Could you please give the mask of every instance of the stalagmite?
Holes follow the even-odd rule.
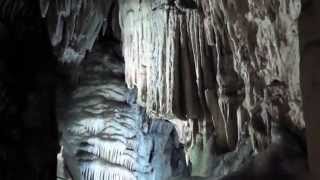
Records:
[[[101,178],[108,180],[115,180],[119,179],[128,180],[146,180],[152,177],[156,180],[161,180],[170,176],[173,172],[162,173],[163,165],[169,170],[175,168],[180,169],[185,168],[185,162],[177,166],[171,167],[171,158],[174,159],[172,152],[177,147],[165,146],[167,143],[171,143],[171,135],[174,127],[164,121],[159,121],[159,127],[166,125],[167,129],[158,129],[159,133],[163,133],[162,136],[155,136],[151,126],[146,129],[142,129],[149,123],[154,124],[152,120],[145,115],[143,108],[139,107],[135,102],[130,100],[133,93],[126,88],[123,73],[122,62],[111,52],[115,51],[104,52],[103,48],[117,48],[113,42],[106,45],[99,42],[90,54],[81,62],[79,69],[79,83],[72,85],[71,90],[66,92],[61,89],[57,92],[59,98],[57,103],[59,124],[62,135],[62,143],[64,146],[64,156],[69,158],[65,158],[67,166],[72,169],[71,174],[75,177],[78,173],[83,180],[102,180]],[[155,141],[160,142],[165,145],[156,151],[154,145]],[[152,160],[155,156],[159,158],[162,154],[170,159],[162,159]],[[154,175],[163,173],[163,175],[158,177],[153,177]],[[116,68],[110,68],[109,64],[113,65]],[[179,160],[184,157],[174,158]]]

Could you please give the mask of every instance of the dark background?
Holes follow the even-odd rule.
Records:
[[[57,79],[56,72],[56,61],[53,55],[48,37],[45,23],[41,16],[37,6],[38,1],[25,2],[25,7],[16,11],[8,6],[5,10],[0,8],[0,78],[0,180],[14,180],[18,179],[43,180],[56,179],[56,155],[59,149],[57,133],[57,127],[55,119],[55,87]]]

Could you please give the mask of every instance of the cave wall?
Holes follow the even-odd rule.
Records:
[[[193,133],[189,147],[189,159],[192,165],[192,175],[199,176],[209,176],[205,169],[211,166],[207,159],[214,158],[219,152],[216,148],[223,152],[231,151],[239,149],[244,141],[250,139],[254,153],[257,154],[266,150],[273,144],[279,143],[275,131],[289,132],[298,140],[294,146],[305,148],[305,121],[303,117],[300,72],[300,63],[298,20],[301,12],[301,2],[296,0],[280,1],[276,0],[268,1],[214,1],[119,1],[120,13],[120,26],[122,30],[123,52],[126,64],[126,81],[129,88],[138,88],[138,103],[146,107],[148,114],[155,117],[162,117],[170,119],[191,120],[189,131]]]

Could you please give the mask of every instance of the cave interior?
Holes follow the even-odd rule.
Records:
[[[320,122],[318,114],[320,103],[320,65],[319,56],[320,25],[316,23],[320,20],[320,1],[316,0],[107,0],[0,0],[0,180],[218,180],[306,180],[320,179]]]

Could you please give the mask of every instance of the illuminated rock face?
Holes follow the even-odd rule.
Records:
[[[157,117],[164,117],[172,119],[190,120],[188,131],[192,134],[188,154],[193,167],[192,175],[206,176],[210,174],[206,169],[211,166],[207,159],[214,159],[216,154],[241,148],[242,143],[250,139],[253,151],[257,153],[264,151],[273,143],[272,138],[273,127],[277,126],[286,127],[284,131],[289,131],[304,140],[305,122],[303,118],[302,107],[302,98],[300,84],[300,62],[298,28],[298,18],[300,14],[301,6],[300,1],[290,0],[286,1],[274,0],[257,1],[249,0],[242,1],[224,0],[194,0],[196,5],[179,8],[179,1],[127,1],[123,0],[119,2],[120,13],[120,26],[122,30],[123,52],[126,65],[125,69],[126,81],[130,88],[137,88],[138,93],[137,102],[146,108],[148,114]]]
[[[164,180],[170,176],[179,176],[184,173],[186,161],[192,177],[202,176],[211,179],[223,178],[228,179],[275,178],[284,174],[292,176],[304,168],[295,164],[304,165],[305,152],[305,121],[303,117],[301,83],[304,90],[304,111],[308,120],[312,144],[318,144],[317,112],[319,107],[317,70],[318,35],[317,20],[309,20],[318,17],[317,0],[128,0],[24,0],[0,0],[0,19],[15,38],[0,31],[0,44],[5,46],[12,38],[20,52],[2,49],[9,63],[0,64],[0,100],[0,120],[11,122],[0,131],[9,146],[15,144],[13,153],[9,153],[11,149],[0,147],[0,162],[9,162],[9,168],[13,173],[18,163],[25,172],[32,172],[24,179],[49,179],[44,177],[52,176],[57,143],[54,131],[55,112],[53,106],[56,77],[59,81],[57,114],[63,149],[59,159],[64,158],[73,178],[78,180],[117,179],[149,179]],[[62,84],[55,75],[55,62],[48,62],[53,51],[59,63],[77,64],[74,68],[57,67],[59,71],[68,72],[67,77],[73,81]],[[319,160],[313,157],[319,152],[311,146],[309,157],[315,169]],[[0,179],[12,180],[14,175],[0,172]],[[298,38],[301,38],[301,55],[305,60],[300,61]],[[24,156],[19,152],[22,146],[26,148]],[[6,163],[1,163],[0,171],[7,167]],[[47,147],[38,143],[51,141]],[[301,21],[298,37],[298,17]],[[54,47],[41,47],[50,43]],[[38,152],[49,153],[37,156]],[[300,78],[301,70],[305,74]],[[308,11],[301,16],[303,10]],[[259,162],[264,162],[262,167]]]
[[[183,173],[185,166],[183,151],[176,138],[174,126],[165,121],[147,119],[142,108],[135,103],[135,99],[134,92],[126,88],[124,80],[123,65],[121,61],[111,50],[117,47],[114,42],[106,46],[98,44],[77,69],[78,75],[78,82],[70,92],[66,93],[61,91],[58,114],[60,130],[62,134],[61,142],[63,147],[63,156],[66,163],[66,167],[70,170],[72,177],[76,180],[145,180],[150,179],[161,180],[178,173]],[[108,47],[110,51],[105,51]]]
[[[224,71],[226,65],[218,66],[217,77],[218,80],[227,76],[232,79],[239,79],[242,84],[235,86],[229,86],[228,81],[222,80],[225,84],[219,83],[219,89],[224,89],[236,92],[226,96],[231,100],[243,96],[241,104],[232,104],[234,113],[239,107],[243,107],[242,111],[249,115],[249,127],[254,147],[256,151],[262,150],[270,144],[271,132],[271,123],[281,124],[296,132],[300,133],[304,129],[305,125],[302,115],[302,101],[300,85],[300,70],[299,66],[300,62],[298,33],[297,22],[300,12],[301,5],[299,1],[266,1],[260,2],[250,1],[234,3],[230,1],[216,1],[210,3],[209,14],[207,18],[213,19],[208,25],[214,29],[216,40],[217,56],[218,64],[222,64],[227,59],[231,58],[232,69],[235,73],[231,74],[230,70]]]
[[[130,89],[137,86],[138,94],[138,103],[146,107],[148,114],[157,117],[173,118],[178,117],[183,119],[188,118],[202,118],[207,111],[205,99],[201,99],[204,95],[203,89],[208,91],[213,88],[214,77],[212,64],[208,64],[204,59],[212,53],[205,42],[205,35],[202,28],[204,24],[199,20],[202,18],[198,13],[190,14],[186,17],[172,1],[135,1],[119,1],[120,15],[120,26],[122,30],[123,50],[123,54],[125,59],[126,73],[126,81]],[[204,75],[209,78],[206,82],[198,79]],[[204,66],[208,68],[206,72],[200,72],[200,68]],[[195,55],[192,50],[200,53]],[[191,34],[197,36],[193,38]]]
[[[273,139],[274,127],[284,127],[280,131],[288,131],[303,141],[305,124],[302,111],[302,99],[300,87],[300,60],[297,22],[301,8],[300,1],[263,0],[258,2],[251,0],[240,1],[222,0],[191,0],[187,1],[152,0],[118,0],[115,5],[112,1],[59,1],[52,3],[41,1],[42,14],[47,17],[49,35],[60,59],[64,62],[80,62],[85,57],[86,51],[91,49],[103,25],[115,32],[113,24],[118,17],[121,30],[122,52],[125,62],[124,75],[127,86],[137,91],[137,104],[131,104],[127,102],[128,91],[122,81],[120,82],[111,74],[119,74],[118,68],[110,68],[103,77],[104,81],[97,80],[101,65],[97,66],[94,71],[88,71],[79,85],[70,97],[75,101],[75,105],[70,108],[69,117],[73,116],[80,126],[72,125],[75,129],[68,129],[68,123],[62,126],[66,132],[76,135],[81,126],[85,129],[80,134],[91,133],[95,138],[91,137],[86,140],[88,144],[96,144],[97,148],[89,149],[85,146],[85,151],[92,153],[112,164],[128,170],[127,176],[156,166],[151,162],[140,165],[143,161],[124,158],[125,162],[110,159],[108,153],[122,152],[129,146],[143,142],[149,147],[146,136],[141,135],[154,127],[142,120],[139,105],[145,107],[148,115],[155,118],[178,119],[185,121],[187,138],[179,137],[185,140],[186,157],[191,167],[191,174],[195,176],[212,176],[217,175],[215,160],[220,158],[229,160],[236,164],[244,159],[249,159],[255,154],[265,151],[272,144],[277,143]],[[121,149],[112,149],[100,141],[109,134],[104,131],[105,121],[100,117],[105,111],[112,112],[106,115],[111,120],[115,114],[124,114],[132,119],[141,119],[133,122],[126,121],[121,129],[122,135],[116,147]],[[245,149],[239,161],[232,161],[233,156],[224,153]],[[94,165],[82,165],[84,177],[91,177],[87,167],[101,167],[96,160]],[[85,70],[92,60],[88,56],[80,67]],[[114,112],[114,107],[122,108],[125,103],[129,110]],[[139,155],[139,148],[129,150],[134,156]],[[118,171],[105,172],[97,170],[96,174],[111,174]],[[85,104],[78,103],[77,99],[90,99]],[[113,100],[107,103],[98,99],[102,97]],[[135,136],[134,140],[128,144],[123,143],[129,139]],[[136,162],[143,170],[134,169]],[[130,137],[124,134],[138,134]],[[82,111],[91,115],[81,115]],[[177,119],[178,126],[183,123]],[[144,132],[141,127],[148,126]],[[115,67],[107,63],[106,67]],[[86,81],[89,85],[81,85]],[[117,120],[109,122],[117,124]]]

